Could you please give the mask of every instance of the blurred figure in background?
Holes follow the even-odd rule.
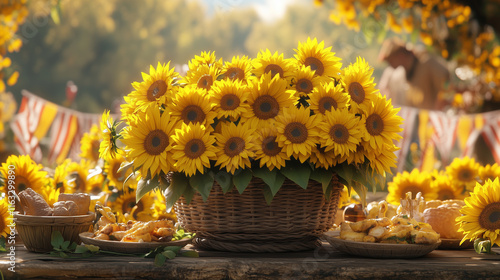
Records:
[[[397,38],[392,38],[385,41],[382,46],[379,55],[379,60],[387,62],[391,66],[385,69],[380,80],[379,87],[382,94],[392,99],[392,103],[397,106],[409,106],[432,110],[440,109],[438,103],[438,93],[445,88],[450,79],[450,74],[444,62],[422,50],[408,47],[404,42]]]

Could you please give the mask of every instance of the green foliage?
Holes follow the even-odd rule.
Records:
[[[491,240],[482,238],[476,238],[478,239],[474,240],[474,248],[476,252],[476,253],[481,254],[481,253],[492,254],[496,254],[495,252],[491,250],[492,247]]]
[[[0,236],[0,252],[4,252],[8,251],[6,249],[6,238],[4,236]]]

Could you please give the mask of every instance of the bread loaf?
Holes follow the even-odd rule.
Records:
[[[44,199],[42,196],[30,188],[26,188],[28,189],[21,191],[18,195],[25,215],[42,216],[52,216],[53,210]]]
[[[88,213],[90,205],[91,199],[90,200],[90,195],[85,193],[81,193],[67,194],[63,193],[59,195],[58,200],[59,201],[71,201],[75,202],[78,208],[78,211],[76,215],[85,215]]]
[[[54,204],[53,216],[71,216],[78,215],[78,208],[77,204],[73,201],[59,201],[55,203]]]

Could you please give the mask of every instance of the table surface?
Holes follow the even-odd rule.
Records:
[[[161,267],[155,267],[153,259],[130,256],[98,255],[83,259],[66,259],[27,251],[21,243],[16,245],[15,273],[8,271],[9,263],[5,252],[1,254],[0,269],[6,279],[174,279],[424,279],[500,279],[500,255],[480,255],[471,249],[461,250],[435,250],[423,257],[411,259],[374,259],[351,256],[338,251],[324,241],[322,246],[312,251],[281,253],[237,253],[210,251],[198,251],[200,258],[178,257],[168,261]],[[185,249],[195,249],[189,244]]]

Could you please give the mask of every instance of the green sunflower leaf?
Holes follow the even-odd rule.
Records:
[[[163,265],[165,262],[167,258],[166,257],[166,256],[160,253],[155,255],[154,265],[158,267],[164,266]]]
[[[196,192],[192,187],[188,185],[185,190],[183,194],[183,195],[185,199],[187,204],[191,204],[189,203],[191,202],[193,197]]]
[[[167,210],[170,210],[178,199],[180,198],[187,188],[189,183],[188,179],[184,174],[180,173],[173,173],[171,178],[171,182],[169,187],[166,189],[164,193],[166,201],[166,206]]]
[[[278,173],[277,169],[273,169],[271,172],[267,167],[255,167],[257,168],[252,168],[253,174],[254,176],[262,179],[268,186],[272,186],[275,185],[276,178]]]
[[[169,250],[167,250],[163,252],[159,255],[164,255],[166,258],[171,259],[172,259],[176,257],[176,252]]]
[[[158,176],[155,176],[155,177],[149,180],[147,180],[143,178],[141,178],[137,184],[136,195],[136,203],[139,202],[142,197],[151,191],[155,188],[158,187],[159,183]]]
[[[308,185],[311,173],[312,172],[310,166],[306,164],[302,164],[298,161],[288,161],[286,166],[280,169],[281,173],[287,178],[291,180],[300,186],[304,189],[306,189]]]
[[[253,176],[252,173],[253,172],[249,169],[239,169],[234,173],[233,180],[234,184],[236,187],[239,193],[242,194],[250,182]]]
[[[62,232],[57,231],[53,231],[51,234],[51,244],[53,247],[54,248],[61,248],[61,246],[64,242],[64,239],[61,233]]]
[[[332,171],[327,170],[322,168],[315,168],[312,172],[310,178],[322,184],[324,194],[326,195],[327,190],[331,184],[332,179],[333,175]]]
[[[214,183],[214,179],[212,175],[208,172],[207,172],[203,174],[199,173],[197,173],[194,175],[189,177],[189,184],[196,190],[201,194],[203,201],[207,200]]]
[[[220,186],[224,194],[231,190],[233,188],[232,175],[224,170],[220,170],[215,176],[215,180]]]
[[[263,191],[264,197],[266,201],[267,205],[270,205],[273,199],[274,195],[273,195],[271,190],[269,186],[267,186],[263,188]]]

